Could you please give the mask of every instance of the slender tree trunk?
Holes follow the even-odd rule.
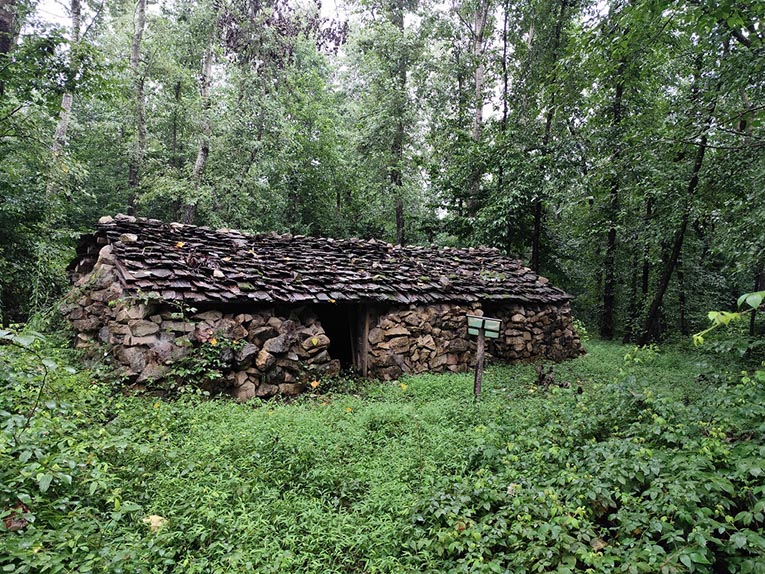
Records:
[[[650,243],[647,237],[644,241],[641,280],[641,288],[642,302],[645,302],[649,291],[650,269]],[[648,198],[646,202],[646,212],[644,229],[647,229],[650,224],[653,214],[653,198]]]
[[[503,31],[502,70],[502,117],[500,125],[501,140],[503,149],[507,144],[507,127],[509,111],[508,101],[509,87],[509,72],[507,63],[508,51],[508,44],[509,0],[504,0],[503,9]],[[498,169],[498,176],[497,189],[504,194],[505,184],[504,163],[500,158]],[[513,232],[511,217],[507,218],[508,223],[506,233],[506,251],[509,253],[511,249]]]
[[[483,122],[483,109],[484,99],[483,95],[484,83],[484,69],[483,56],[485,44],[485,37],[486,27],[490,5],[490,0],[481,0],[474,16],[472,52],[475,64],[474,79],[474,111],[471,134],[475,141],[480,141],[482,132]]]
[[[550,98],[545,116],[545,124],[542,142],[543,170],[547,170],[547,164],[550,154],[550,146],[553,120],[555,115],[557,88],[557,71],[563,26],[566,14],[567,0],[560,0],[559,9],[556,21],[553,41],[551,62],[552,74],[548,86],[552,86]],[[543,234],[544,218],[544,207],[541,187],[546,180],[544,172],[540,180],[540,187],[533,202],[533,208],[534,222],[532,238],[532,250],[530,266],[537,273],[541,272],[541,239]]]
[[[533,58],[533,53],[532,49],[536,38],[536,31],[533,20],[529,26],[526,43],[527,55],[522,64],[518,80],[521,83],[526,82],[532,68]],[[519,116],[521,123],[526,124],[530,118],[527,118],[529,94],[529,89],[521,89],[520,108],[520,112]]]
[[[181,166],[180,158],[178,152],[178,110],[181,103],[182,83],[179,78],[174,85],[174,102],[172,114],[171,135],[171,155],[170,160],[171,166],[179,170]]]
[[[128,186],[130,191],[128,213],[132,215],[135,210],[136,197],[140,183],[141,173],[146,151],[146,141],[147,137],[146,126],[144,79],[140,66],[140,51],[145,27],[146,7],[146,0],[136,0],[134,31],[131,48],[130,65],[134,83],[135,116],[136,128],[136,139],[129,163]]]
[[[204,54],[202,64],[202,71],[199,81],[202,109],[201,131],[197,155],[192,173],[192,180],[195,194],[193,198],[185,198],[181,216],[181,223],[191,223],[195,220],[200,187],[210,153],[210,141],[212,128],[210,112],[211,107],[210,96],[211,75],[214,45],[214,33]]]
[[[600,328],[600,337],[607,340],[613,339],[615,333],[616,273],[617,219],[618,220],[620,180],[619,166],[621,155],[620,127],[622,121],[624,86],[624,78],[626,63],[622,58],[617,72],[616,85],[612,111],[612,123],[615,133],[615,147],[612,157],[612,162],[615,167],[615,171],[610,188],[608,211],[608,229],[605,255],[603,265],[604,282],[603,287],[603,304]]]
[[[635,241],[635,247],[633,251],[631,263],[630,288],[628,319],[626,323],[623,338],[623,343],[628,343],[633,340],[636,328],[636,324],[640,317],[639,308],[638,283],[638,253],[637,244]]]
[[[16,16],[17,4],[16,0],[0,0],[0,65],[2,65],[3,61],[10,52],[15,44],[19,28]],[[4,97],[5,86],[4,82],[0,80],[0,98]]]
[[[707,148],[708,136],[713,123],[714,115],[722,82],[718,80],[711,103],[709,105],[704,127],[696,152],[690,178],[686,190],[683,209],[680,224],[674,235],[670,255],[664,259],[665,263],[660,276],[656,291],[649,307],[638,343],[642,345],[649,343],[653,337],[660,315],[663,299],[681,254],[684,238],[690,219],[691,201],[696,192],[703,163]],[[701,92],[700,84],[703,70],[703,60],[699,55],[696,60],[696,67],[694,81],[691,91],[691,99],[696,102]],[[727,44],[723,49],[727,55]]]
[[[16,15],[17,5],[16,0],[0,0],[0,59],[7,55],[11,50],[15,42],[17,31]]]
[[[623,338],[625,344],[636,340],[640,327],[640,320],[649,288],[650,264],[649,258],[650,252],[650,244],[647,236],[643,241],[642,254],[638,246],[639,234],[635,238],[633,254],[628,319]],[[653,198],[648,198],[646,202],[646,210],[643,220],[643,229],[647,229],[651,221],[653,205]]]
[[[666,259],[655,294],[648,311],[639,340],[639,344],[644,345],[649,343],[652,338],[659,317],[663,299],[679,259],[690,216],[691,200],[695,193],[699,182],[699,176],[707,149],[708,133],[712,123],[712,118],[716,102],[712,105],[704,132],[700,140],[694,162],[692,171],[685,194],[685,203],[680,224],[675,233],[670,254]]]
[[[67,142],[67,135],[72,113],[73,97],[76,87],[76,79],[79,73],[79,58],[77,52],[80,39],[81,23],[81,0],[71,0],[70,7],[70,13],[72,25],[72,33],[70,47],[70,71],[71,79],[68,92],[63,94],[58,120],[51,149],[54,159],[62,154]],[[54,174],[50,174],[46,194],[49,198],[58,194],[59,186]]]
[[[483,56],[485,45],[485,35],[490,5],[490,0],[479,0],[479,4],[474,15],[472,46],[471,50],[475,66],[473,82],[474,94],[473,98],[474,109],[471,132],[472,139],[476,142],[481,142],[483,124],[484,86],[484,69]],[[479,205],[480,183],[483,173],[482,167],[479,161],[473,168],[470,180],[470,187],[468,197],[468,209],[473,210]]]
[[[510,4],[509,0],[505,0],[503,8],[503,43],[502,66],[502,111],[501,130],[503,135],[506,134],[509,111],[508,101],[509,85],[509,72],[507,63],[508,53],[508,40],[509,8]]]
[[[404,140],[404,127],[402,119],[398,119],[393,143],[391,148],[393,165],[390,171],[390,181],[393,189],[396,227],[396,241],[398,245],[405,245],[405,227],[403,193],[403,176],[402,172]]]
[[[755,275],[754,284],[754,292],[758,291],[765,290],[765,268],[761,268],[759,272]],[[758,312],[755,308],[752,312],[750,316],[749,331],[750,336],[756,336],[756,317]]]
[[[391,148],[391,165],[389,171],[389,177],[393,192],[396,224],[396,242],[400,245],[405,245],[405,227],[403,193],[403,172],[404,160],[405,126],[404,122],[407,98],[406,90],[407,82],[407,65],[408,55],[403,49],[397,59],[393,78],[396,92],[394,96],[395,100],[395,130]],[[404,5],[403,0],[397,0],[394,4],[391,17],[392,24],[397,28],[403,42],[405,32],[404,13]]]

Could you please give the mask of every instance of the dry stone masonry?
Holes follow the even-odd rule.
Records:
[[[491,249],[469,250],[394,247],[380,242],[353,240],[338,241],[288,236],[249,236],[234,232],[118,216],[103,218],[96,234],[84,236],[70,270],[75,284],[63,309],[76,329],[76,345],[91,354],[110,357],[130,380],[141,383],[163,379],[202,348],[217,347],[223,374],[220,380],[207,382],[210,391],[228,393],[240,400],[301,393],[312,380],[340,373],[341,364],[335,353],[340,342],[332,341],[319,318],[318,305],[324,307],[323,317],[332,320],[333,306],[350,306],[367,319],[363,330],[352,327],[338,338],[356,337],[356,354],[365,353],[364,368],[369,376],[389,380],[407,373],[465,371],[474,364],[475,340],[467,335],[466,313],[491,315],[503,319],[503,337],[489,343],[488,352],[498,359],[531,361],[539,359],[562,360],[584,352],[573,327],[567,295],[521,265]]]
[[[542,359],[558,361],[583,353],[579,339],[572,326],[572,319],[569,307],[547,306],[526,307],[519,305],[506,305],[486,313],[478,302],[468,305],[444,304],[420,306],[391,310],[380,315],[369,333],[370,371],[374,376],[383,379],[394,379],[404,374],[428,372],[463,372],[474,366],[475,338],[467,335],[466,314],[487,315],[503,319],[501,339],[486,341],[489,354],[495,358],[512,361],[531,361]]]

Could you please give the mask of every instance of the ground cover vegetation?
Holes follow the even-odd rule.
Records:
[[[556,367],[552,382],[540,387],[533,365],[489,366],[480,403],[474,403],[469,375],[422,375],[387,384],[338,379],[317,382],[309,394],[291,402],[235,403],[180,391],[171,399],[130,395],[72,364],[72,352],[34,335],[3,331],[1,348],[0,447],[0,566],[6,573],[62,572],[495,572],[756,573],[765,567],[765,468],[765,374],[733,353],[715,354],[709,346],[637,347],[590,341],[588,355]]]

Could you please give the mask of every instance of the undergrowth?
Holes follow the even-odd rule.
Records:
[[[8,345],[0,346],[0,512],[0,568],[6,572],[125,572],[153,573],[319,572],[503,572],[752,573],[765,571],[763,464],[765,452],[765,381],[762,374],[742,373],[743,366],[686,349],[638,349],[590,341],[587,356],[555,367],[554,382],[547,391],[536,386],[533,365],[489,366],[480,403],[473,403],[470,375],[420,375],[392,383],[356,384],[346,378],[321,382],[296,401],[240,404],[185,394],[173,401],[122,395],[109,385],[93,380],[87,371],[69,372],[65,365],[76,364],[67,353],[33,341],[34,353]]]

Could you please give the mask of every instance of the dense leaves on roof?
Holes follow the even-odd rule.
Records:
[[[374,240],[316,238],[296,235],[248,235],[232,230],[212,230],[208,228],[119,215],[100,219],[96,233],[82,237],[74,267],[77,272],[87,271],[98,251],[106,244],[112,244],[119,276],[127,289],[157,294],[167,300],[225,303],[272,302],[296,303],[317,302],[383,302],[416,303],[494,301],[517,301],[533,303],[565,302],[571,297],[515,260],[488,248],[473,249],[397,246]]]

